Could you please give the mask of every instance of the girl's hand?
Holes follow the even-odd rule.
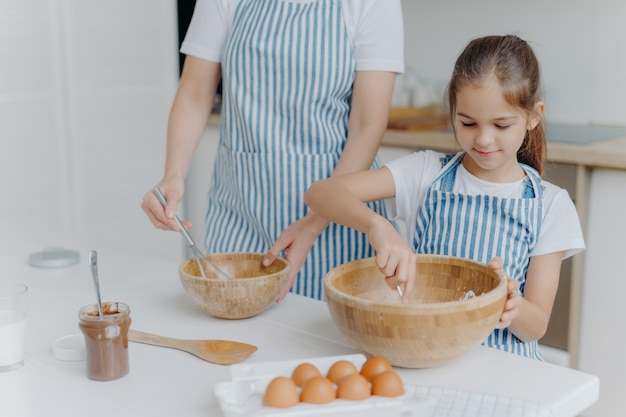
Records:
[[[164,208],[153,193],[153,189],[144,195],[142,202],[141,207],[155,227],[164,230],[171,230],[178,231],[179,228],[174,218],[177,213],[179,203],[182,199],[184,194],[184,182],[180,181],[167,180],[163,180],[157,185],[163,194],[167,202],[167,206]],[[183,224],[187,230],[192,226],[191,222],[183,220]]]
[[[398,286],[403,290],[403,302],[408,302],[414,286],[416,266],[415,254],[406,244],[389,221],[381,217],[372,226],[367,233],[369,238],[370,243],[376,252],[375,262],[378,267],[385,276],[387,285],[395,291]]]
[[[523,298],[519,291],[520,284],[518,281],[508,277],[507,282],[507,298],[505,302],[503,313],[501,315],[500,319],[495,328],[502,329],[510,326],[513,320],[519,316],[520,312],[520,306],[523,300]],[[502,268],[503,263],[500,257],[496,257],[489,263],[489,267],[493,269],[498,269]]]
[[[508,294],[505,302],[504,309],[496,328],[502,329],[510,326],[513,320],[519,316],[520,310],[520,305],[523,299],[519,291],[520,285],[518,281],[509,277],[508,279],[507,286]]]

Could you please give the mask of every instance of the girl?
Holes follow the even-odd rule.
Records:
[[[351,174],[315,183],[305,195],[305,202],[319,215],[365,232],[376,252],[376,261],[391,287],[405,285],[403,302],[407,302],[415,280],[414,253],[460,256],[502,267],[509,276],[509,294],[498,326],[485,342],[489,346],[541,360],[536,341],[545,334],[557,288],[562,260],[584,249],[582,232],[574,205],[566,191],[540,178],[546,159],[546,142],[543,118],[544,104],[540,98],[540,71],[538,62],[530,46],[517,36],[485,36],[471,41],[458,58],[448,87],[446,100],[454,132],[462,151],[452,156],[430,151],[421,151],[396,160],[377,170]],[[368,209],[362,202],[392,198],[392,217],[405,223],[410,235],[403,240],[389,221]]]

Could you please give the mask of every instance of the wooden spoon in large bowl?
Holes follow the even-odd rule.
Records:
[[[256,346],[244,343],[226,340],[186,340],[160,336],[131,329],[128,333],[128,338],[130,341],[175,349],[181,350],[192,354],[206,361],[222,365],[237,363],[247,358],[257,350]]]

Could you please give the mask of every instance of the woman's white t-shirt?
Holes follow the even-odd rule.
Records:
[[[341,0],[343,13],[349,37],[355,53],[357,71],[386,71],[402,73],[404,69],[403,48],[403,20],[400,0]],[[195,56],[212,62],[221,62],[223,49],[228,29],[232,21],[236,7],[241,0],[198,0],[195,6],[194,13],[180,51],[185,54]],[[306,3],[320,0],[282,0],[294,3]]]
[[[441,169],[441,159],[445,154],[432,151],[421,151],[407,155],[385,164],[393,176],[395,187],[395,198],[390,200],[388,213],[391,219],[402,223],[401,230],[408,245],[412,247],[416,224],[416,217],[426,197],[427,191]],[[531,256],[535,256],[563,251],[565,259],[583,250],[585,245],[578,215],[575,207],[567,191],[547,181],[542,180],[543,192],[543,219],[539,238]],[[511,183],[492,183],[481,180],[468,172],[463,166],[459,163],[453,192],[471,195],[486,194],[506,198],[521,198],[525,186],[524,179]]]

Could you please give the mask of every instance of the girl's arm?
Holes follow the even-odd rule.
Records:
[[[220,64],[188,55],[185,60],[180,82],[170,113],[168,122],[166,160],[164,176],[158,185],[167,200],[167,209],[163,208],[150,190],[144,197],[142,204],[142,208],[156,227],[163,229],[177,230],[178,226],[173,218],[177,211],[178,205],[184,194],[184,181],[191,163],[192,157],[206,127],[211,110],[214,103],[216,90],[221,74]],[[187,228],[192,225],[188,222],[183,222]]]
[[[386,220],[363,203],[395,197],[395,184],[388,168],[382,167],[376,170],[369,170],[356,173],[346,174],[315,182],[304,195],[304,201],[315,213],[333,222],[345,225],[366,233],[376,226],[379,219]]]
[[[516,337],[525,342],[537,340],[544,336],[548,325],[558,286],[562,257],[562,251],[538,256],[531,257],[527,274],[523,298],[516,290],[509,294],[501,320],[499,328],[507,327]]]
[[[394,288],[400,285],[405,285],[404,300],[407,301],[414,285],[415,271],[415,255],[388,220],[373,211],[363,203],[395,197],[395,185],[392,175],[386,167],[375,170],[371,170],[339,176],[316,182],[309,189],[304,197],[305,202],[315,213],[330,221],[348,226],[367,234],[370,242],[376,252],[376,263],[380,270],[388,277],[387,282],[390,287]]]

